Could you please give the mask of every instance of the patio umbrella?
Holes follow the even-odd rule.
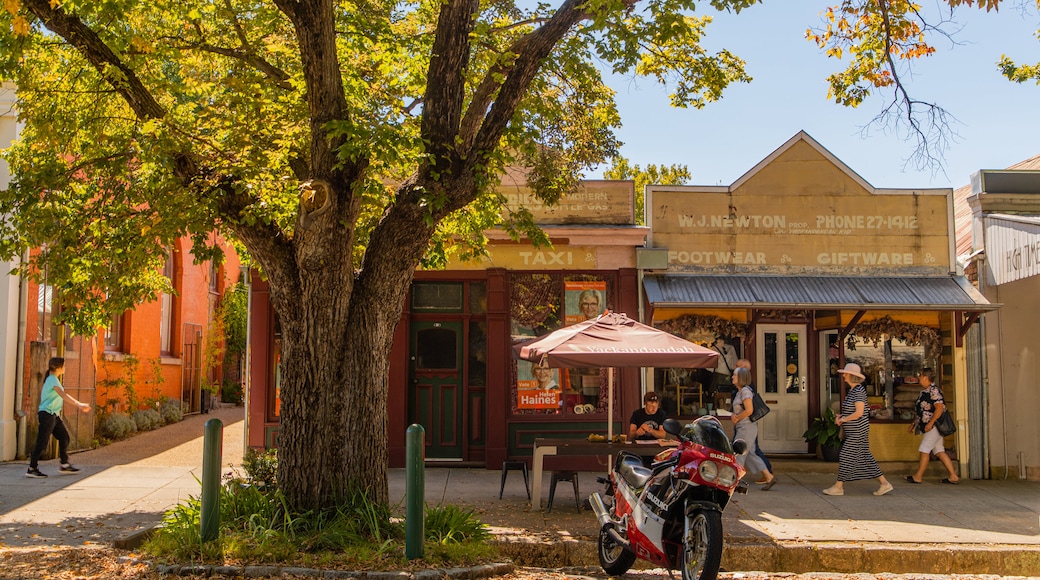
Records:
[[[713,368],[717,364],[718,352],[631,319],[622,313],[606,313],[597,318],[559,329],[549,334],[513,345],[518,358],[538,363],[544,361],[551,367],[608,367],[608,438],[613,438],[613,367]]]

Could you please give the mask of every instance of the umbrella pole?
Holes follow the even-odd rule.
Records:
[[[607,421],[608,425],[608,442],[613,442],[613,375],[614,371],[613,367],[608,367],[608,417]]]

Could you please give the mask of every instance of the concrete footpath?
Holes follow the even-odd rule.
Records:
[[[754,487],[748,495],[738,495],[723,516],[726,539],[724,569],[775,572],[860,572],[993,574],[1026,576],[1040,574],[1040,482],[1012,480],[964,480],[958,485],[940,484],[938,471],[930,471],[924,484],[914,485],[901,480],[909,465],[883,465],[896,490],[883,497],[872,496],[877,481],[847,483],[845,497],[826,496],[820,491],[834,482],[835,463],[774,460],[779,482],[769,493]],[[95,450],[74,454],[72,462],[83,470],[78,475],[58,475],[56,461],[43,462],[40,468],[51,476],[44,480],[25,478],[27,460],[0,463],[0,546],[75,545],[116,542],[159,523],[163,511],[200,492],[203,426],[208,419],[219,418],[224,423],[223,466],[239,465],[243,448],[242,408],[226,408]],[[503,542],[503,548],[518,564],[549,567],[598,565],[594,542],[599,527],[591,511],[576,509],[571,483],[558,484],[552,510],[531,511],[520,471],[510,471],[500,500],[500,471],[438,466],[425,469],[425,497],[428,504],[449,503],[473,508]],[[390,470],[390,497],[404,505],[405,470]],[[582,497],[601,488],[594,480],[599,473],[581,472],[578,478]],[[547,503],[550,472],[545,472],[543,506]]]

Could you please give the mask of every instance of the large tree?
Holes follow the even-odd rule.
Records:
[[[549,203],[573,187],[581,171],[617,153],[613,131],[620,122],[599,68],[651,77],[672,87],[672,105],[699,107],[719,97],[728,83],[748,81],[740,59],[726,51],[710,54],[699,43],[711,16],[700,15],[693,0],[564,0],[557,6],[501,0],[448,0],[410,3],[379,0],[5,0],[0,19],[0,74],[17,85],[22,137],[7,154],[15,181],[0,197],[0,210],[6,217],[0,247],[7,258],[40,247],[22,271],[37,278],[45,268],[62,293],[67,321],[84,334],[164,287],[157,269],[167,249],[182,235],[191,235],[200,260],[217,257],[211,234],[216,230],[242,243],[268,280],[283,333],[279,484],[296,510],[318,507],[347,490],[366,490],[376,499],[387,500],[386,378],[392,338],[413,273],[419,265],[436,266],[451,252],[481,251],[484,229],[499,224],[519,236],[546,241],[524,211],[503,215],[495,180],[506,165],[525,166],[536,192]],[[713,9],[740,11],[759,0],[710,0]],[[903,4],[890,0],[845,1],[839,12],[863,6]],[[883,22],[869,21],[873,33],[896,39]],[[880,59],[867,63],[881,72],[892,64]]]

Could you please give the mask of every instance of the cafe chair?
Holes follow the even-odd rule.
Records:
[[[526,493],[529,501],[531,498],[530,487],[528,483],[528,467],[526,461],[518,460],[507,460],[502,462],[502,466],[500,492],[499,499],[502,499],[503,495],[504,487],[506,481],[507,473],[511,470],[522,470]]]
[[[572,482],[574,491],[574,496],[576,504],[576,508],[581,511],[580,496],[578,478],[578,473],[575,471],[553,471],[550,485],[548,502],[547,513],[551,513],[557,483],[560,481],[567,481]]]

